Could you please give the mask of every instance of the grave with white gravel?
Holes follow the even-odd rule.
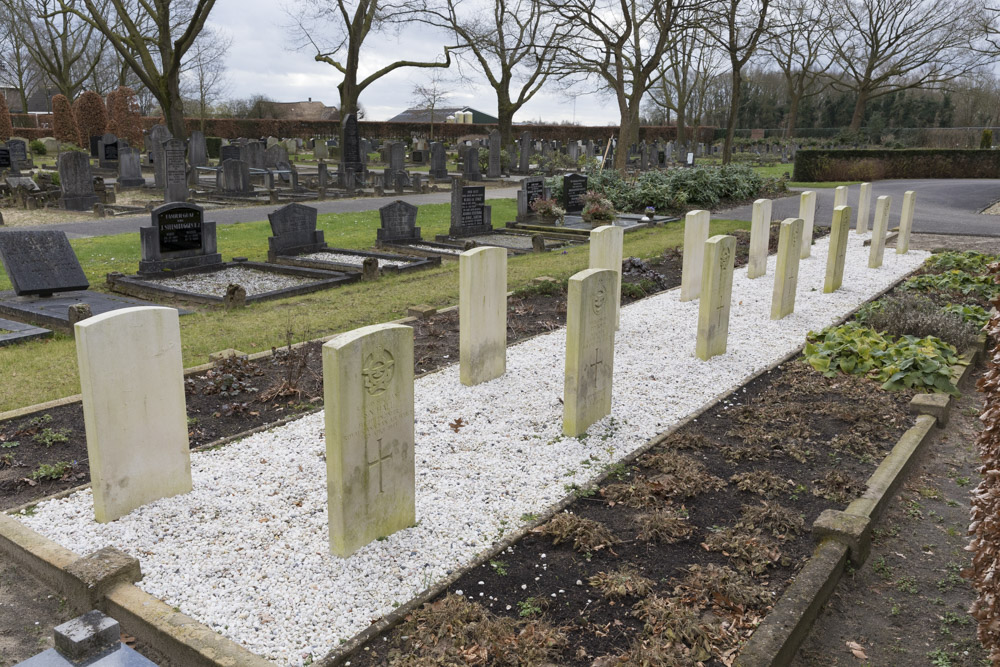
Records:
[[[362,267],[364,260],[369,256],[331,252],[316,252],[296,256],[296,259],[301,259],[339,264]],[[403,267],[412,264],[412,260],[395,260],[383,258],[378,258],[378,262],[379,268],[386,267]]]
[[[504,536],[518,529],[525,514],[540,515],[567,494],[566,485],[582,485],[659,433],[801,346],[807,333],[828,326],[920,265],[927,252],[885,256],[883,266],[869,270],[865,235],[852,235],[848,243],[844,286],[834,293],[823,293],[828,239],[817,240],[811,256],[801,262],[796,310],[779,321],[770,320],[771,280],[749,280],[744,269],[734,275],[727,352],[704,362],[694,356],[699,303],[680,301],[677,289],[622,307],[620,330],[616,333],[612,413],[594,424],[584,440],[561,435],[566,332],[563,328],[510,347],[504,376],[473,386],[461,385],[457,364],[415,380],[415,430],[416,525],[364,546],[347,559],[331,555],[328,542],[324,414],[317,413],[215,450],[191,455],[193,492],[159,500],[106,525],[93,521],[93,498],[89,490],[39,504],[31,515],[17,516],[24,524],[80,555],[112,545],[140,559],[144,576],[138,586],[253,651],[282,665],[297,665],[322,656],[420,592],[473,562]],[[775,257],[768,259],[768,275],[774,276]],[[464,427],[451,427],[459,417]]]
[[[277,273],[246,267],[231,267],[209,273],[195,273],[149,281],[161,286],[192,293],[221,297],[225,296],[228,285],[237,284],[245,288],[247,296],[252,296],[312,283],[317,279]]]

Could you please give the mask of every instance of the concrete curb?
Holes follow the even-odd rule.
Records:
[[[820,544],[808,562],[744,646],[734,664],[738,667],[776,667],[789,664],[808,634],[819,612],[832,594],[849,563],[856,568],[863,564],[870,550],[871,531],[922,452],[938,420],[934,414],[919,414],[916,425],[905,432],[868,480],[865,493],[850,503],[844,512],[825,510],[814,525],[814,532],[820,540]],[[962,361],[951,370],[956,386],[969,375],[985,347],[986,338],[984,334],[973,348],[962,356]]]

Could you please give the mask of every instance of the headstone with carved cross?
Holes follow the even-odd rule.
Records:
[[[680,296],[680,301],[690,301],[698,298],[701,291],[701,285],[705,247],[709,234],[710,212],[703,210],[695,210],[687,213],[685,218],[681,289]]]
[[[877,198],[873,226],[869,260],[869,268],[878,268],[882,266],[887,232],[888,232],[889,217],[889,213],[891,205],[891,196],[881,196]]]
[[[811,253],[812,240],[816,206],[816,193],[812,191],[806,191],[801,194],[800,199],[800,209],[798,218],[803,221],[803,229],[801,237],[801,250],[800,257],[804,259],[809,257]]]
[[[623,255],[623,242],[624,228],[612,225],[605,225],[594,229],[590,233],[590,240],[589,269],[613,269],[616,273],[616,285],[613,292],[615,309],[615,327],[619,329],[620,323],[621,274]]]
[[[618,277],[612,269],[588,269],[571,276],[568,284],[565,375],[564,391],[563,434],[572,437],[578,437],[585,434],[590,426],[611,412],[615,324],[616,313],[614,295]]]
[[[730,311],[732,296],[732,288],[736,243],[735,237],[718,235],[704,242],[703,259],[702,294],[700,298],[696,340],[696,357],[707,362],[711,357],[726,353]]]
[[[383,324],[360,328],[340,335],[323,345],[323,352],[329,532],[331,553],[345,558],[374,540],[386,537],[415,523],[413,328],[394,324]]]
[[[503,375],[506,369],[507,293],[507,249],[500,247],[479,247],[464,252],[459,256],[460,294],[459,314],[460,324],[460,380],[462,384],[471,386],[494,379]]]
[[[782,221],[779,236],[774,286],[772,295],[771,320],[777,320],[782,319],[793,312],[796,294],[800,259],[799,252],[802,246],[803,230],[804,224],[802,218],[790,218]]]
[[[757,199],[753,205],[747,271],[749,280],[766,275],[770,235],[770,226],[772,210],[772,201],[768,199]]]
[[[831,230],[823,293],[832,293],[841,287],[843,278],[846,256],[847,243],[850,226],[851,208],[847,206],[841,206],[834,209]]]

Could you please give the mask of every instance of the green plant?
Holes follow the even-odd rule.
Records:
[[[508,572],[508,567],[506,562],[499,560],[491,560],[490,565],[499,576],[507,576]]]
[[[560,220],[565,217],[566,213],[565,209],[561,207],[555,199],[549,199],[539,198],[532,202],[531,209],[536,213],[544,217],[554,218]]]
[[[57,481],[61,479],[75,467],[75,462],[59,461],[53,464],[40,464],[38,468],[32,472],[31,478],[36,481],[45,479],[50,480]]]
[[[29,422],[29,428],[38,428],[52,421],[52,416],[47,413],[33,418]]]
[[[818,334],[814,332],[809,333],[804,351],[807,362],[816,370],[828,377],[834,377],[838,373],[870,375],[882,382],[883,388],[891,390],[904,388],[943,392],[957,396],[958,392],[951,379],[951,366],[959,361],[956,348],[932,336],[921,338],[905,335],[895,340],[852,321],[837,327],[829,327]]]
[[[8,449],[17,447],[21,444],[17,441],[9,441],[5,442],[0,442],[0,448],[4,448]]]
[[[542,601],[534,597],[529,597],[524,600],[518,602],[519,616],[523,618],[533,616],[539,615],[543,612]]]
[[[900,290],[904,291],[925,292],[946,292],[971,297],[981,302],[986,302],[995,297],[997,293],[997,287],[993,282],[991,277],[984,275],[975,275],[956,269],[940,273],[929,273],[916,276],[907,280],[900,285]]]
[[[980,142],[980,149],[988,149],[992,148],[993,142],[993,134],[992,129],[987,128],[982,131]]]
[[[912,594],[916,594],[918,590],[916,579],[908,576],[900,578],[897,582],[897,589],[901,592]]]
[[[584,220],[592,223],[599,222],[611,222],[615,220],[617,213],[612,202],[601,193],[595,192],[589,192],[584,196],[585,204],[581,216]]]
[[[33,441],[48,448],[55,444],[59,444],[68,442],[71,431],[68,429],[54,429],[47,427],[33,436]]]
[[[972,304],[948,304],[943,310],[961,317],[963,321],[973,326],[978,330],[982,329],[989,322],[989,314],[986,309],[978,305]]]
[[[974,274],[981,274],[987,271],[988,265],[1000,260],[1000,256],[972,251],[944,251],[935,253],[925,261],[924,266],[928,272],[933,273],[956,270]]]
[[[43,156],[47,154],[47,150],[43,142],[38,139],[34,139],[29,142],[29,148],[32,154],[36,156]]]
[[[918,293],[903,293],[887,297],[863,306],[856,315],[856,319],[869,328],[893,336],[911,335],[916,337],[935,336],[954,346],[958,349],[966,349],[976,342],[979,327],[969,323],[959,314],[942,308],[932,300]]]

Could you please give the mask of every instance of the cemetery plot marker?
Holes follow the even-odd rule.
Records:
[[[699,297],[701,290],[705,245],[709,234],[710,212],[702,210],[687,212],[685,219],[681,290],[680,295],[680,301],[690,301]]]
[[[421,233],[420,228],[415,226],[418,211],[418,207],[403,201],[398,200],[379,209],[381,227],[377,230],[377,242],[421,242]]]
[[[898,234],[896,244],[896,254],[904,254],[908,252],[914,212],[915,206],[915,191],[905,191],[903,197]]]
[[[848,190],[847,186],[839,186],[835,188],[834,197],[834,208],[847,205],[848,195]]]
[[[843,278],[846,256],[847,243],[850,226],[851,209],[847,206],[835,207],[832,223],[823,293],[832,293],[841,287]]]
[[[619,328],[620,322],[621,272],[623,256],[623,240],[624,232],[623,228],[611,225],[605,225],[591,231],[590,238],[589,269],[610,269],[615,271],[616,277],[616,284],[613,292],[615,307],[615,329]]]
[[[587,269],[576,274],[569,279],[568,287],[563,432],[566,436],[577,437],[584,435],[591,425],[611,412],[615,325],[615,310],[613,306],[613,293],[617,278],[615,272],[609,269]]]
[[[872,190],[871,183],[862,183],[860,187],[858,210],[858,215],[856,225],[856,233],[867,233],[868,229],[868,224],[870,213],[870,205]]]
[[[89,318],[74,324],[96,521],[103,523],[110,522],[141,506],[159,499],[189,492],[192,488],[178,316],[174,308],[139,307],[118,310]]]
[[[139,228],[142,248],[142,259],[139,266],[139,274],[146,274],[191,267],[221,264],[221,254],[217,253],[216,225],[214,221],[204,221],[203,208],[193,204],[174,203],[163,205],[153,210],[151,217],[151,226]]]
[[[60,202],[63,209],[76,211],[91,211],[94,204],[98,203],[98,198],[94,191],[92,174],[88,157],[85,153],[78,151],[69,151],[60,154],[58,160],[58,171],[60,178],[60,185],[62,196]]]
[[[772,208],[772,201],[768,199],[759,199],[754,202],[752,215],[749,250],[749,258],[747,270],[748,278],[752,279],[766,275]]]
[[[0,257],[17,296],[37,295],[45,297],[57,292],[89,289],[89,283],[64,232],[52,231],[12,231],[0,234]]]
[[[499,247],[481,247],[464,252],[459,256],[460,296],[459,314],[460,322],[460,379],[462,384],[471,386],[502,376],[506,369],[507,294],[507,250]]]
[[[804,223],[801,218],[783,220],[780,228],[774,288],[772,296],[771,319],[776,320],[781,319],[793,312],[795,300],[800,259],[798,250],[803,246]]]
[[[563,177],[563,202],[565,210],[571,214],[578,214],[582,212],[584,208],[588,185],[588,177],[578,174],[570,174]]]
[[[317,220],[317,209],[297,203],[291,203],[267,215],[273,234],[268,240],[268,259],[273,262],[280,255],[292,255],[316,252],[325,247],[324,232],[316,230]]]
[[[869,268],[878,268],[882,266],[891,202],[891,196],[881,196],[877,198],[873,227],[869,259]]]
[[[465,186],[462,181],[458,180],[452,182],[451,203],[451,223],[449,232],[451,236],[466,236],[491,233],[493,229],[491,222],[491,207],[485,205],[485,186]]]
[[[187,179],[186,147],[183,141],[176,139],[169,139],[163,143],[161,154],[164,162],[164,176],[165,180],[164,199],[166,203],[187,201],[189,194]]]
[[[323,346],[324,383],[330,542],[331,553],[346,558],[370,542],[415,524],[413,349],[413,329],[392,323],[361,328],[338,336]]]
[[[703,259],[703,294],[700,300],[696,339],[696,356],[704,361],[726,352],[728,335],[728,328],[732,296],[732,285],[735,259],[736,239],[732,236],[717,235],[704,242]]]
[[[816,206],[816,193],[812,191],[802,192],[800,199],[800,206],[799,217],[803,222],[801,237],[801,252],[800,257],[803,259],[810,257],[811,251],[812,239]],[[844,203],[846,206],[846,199]]]

